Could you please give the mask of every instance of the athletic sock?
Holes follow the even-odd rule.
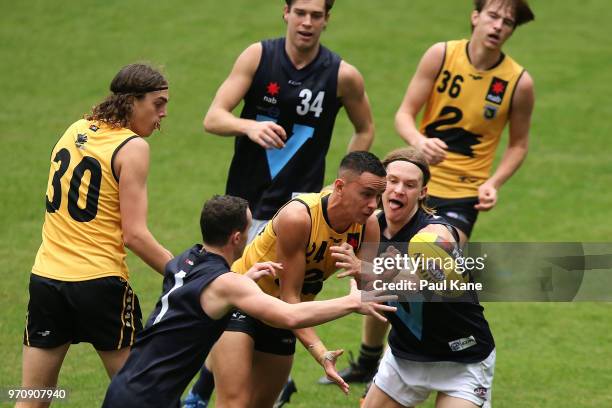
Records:
[[[215,387],[214,377],[213,373],[208,370],[204,365],[201,370],[199,379],[197,380],[192,389],[192,391],[201,397],[202,399],[207,401],[210,400],[213,391]]]
[[[360,348],[358,360],[358,364],[359,366],[369,370],[375,370],[378,364],[383,352],[383,346],[373,347],[368,346],[362,343]]]

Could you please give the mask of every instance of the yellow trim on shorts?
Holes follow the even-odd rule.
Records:
[[[133,289],[132,290],[132,298],[130,314],[131,316],[131,335],[130,342],[129,346],[132,346],[134,342],[135,330],[134,320],[135,304],[135,293]]]
[[[128,287],[127,282],[126,284],[123,297],[123,302],[122,309],[120,317],[122,325],[121,326],[119,340],[117,348],[117,350],[121,349],[121,347],[123,339],[123,331],[125,327],[125,321],[123,316],[124,316],[126,305],[126,296],[128,291]]]
[[[26,316],[25,327],[26,341],[26,345],[29,346],[30,346],[29,335],[28,329],[29,315],[29,311],[27,311]]]

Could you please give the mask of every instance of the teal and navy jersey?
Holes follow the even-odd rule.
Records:
[[[416,361],[451,361],[465,363],[472,363],[482,361],[490,354],[494,347],[493,337],[475,292],[471,292],[463,296],[461,301],[444,301],[440,299],[427,301],[395,302],[391,305],[398,307],[396,313],[387,313],[387,317],[392,326],[388,341],[393,355],[399,358]],[[386,221],[382,211],[378,217],[381,233],[380,252],[392,245],[402,253],[408,253],[408,243],[418,231],[430,224],[441,224],[453,228],[444,218],[430,215],[419,209],[409,222],[390,240],[381,234],[386,227]]]
[[[213,320],[203,311],[200,301],[201,292],[216,278],[229,271],[229,266],[223,257],[218,255],[201,251],[202,247],[198,244],[167,263],[163,286],[163,292],[147,322],[146,326],[138,335],[127,360],[124,366],[112,380],[102,407],[163,407],[178,406],[180,397],[183,391],[200,368],[213,345],[221,335],[227,324],[230,314],[219,320]]]
[[[286,54],[284,38],[262,41],[262,53],[259,65],[245,98],[241,117],[261,121],[273,121],[283,127],[288,136],[283,149],[265,149],[244,136],[236,137],[234,154],[227,181],[226,193],[245,198],[249,203],[255,219],[271,219],[281,206],[291,199],[293,193],[318,192],[322,188],[325,168],[325,157],[328,150],[336,117],[341,105],[337,92],[338,74],[341,58],[321,45],[318,54],[310,64],[297,70]]]

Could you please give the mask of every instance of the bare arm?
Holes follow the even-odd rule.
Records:
[[[261,291],[254,281],[243,275],[232,273],[228,273],[219,277],[203,291],[200,298],[203,309],[211,318],[220,319],[232,309],[237,308],[257,319],[265,321],[276,327],[288,329],[294,329],[319,325],[346,315],[352,312],[367,314],[375,313],[375,311],[395,311],[392,307],[361,302],[361,292],[357,289],[355,281],[351,281],[351,289],[348,295],[330,300],[291,304],[286,303]]]
[[[248,47],[237,59],[228,77],[219,88],[203,122],[205,131],[221,136],[247,136],[254,142],[265,148],[275,147],[279,148],[283,147],[286,134],[283,128],[271,121],[263,122],[236,117],[232,112],[246,94],[251,84],[261,58],[262,50],[261,42]]]
[[[147,227],[147,210],[148,206],[146,181],[149,167],[149,146],[143,138],[134,138],[128,142],[119,150],[113,163],[115,172],[119,177],[119,194],[121,221],[124,244],[128,248],[159,273],[163,275],[166,263],[173,258],[171,253],[157,242]]]
[[[534,104],[535,99],[533,81],[530,75],[525,71],[518,83],[513,97],[509,122],[510,127],[509,132],[509,143],[495,172],[488,180],[479,187],[479,203],[474,207],[480,211],[487,211],[494,207],[497,201],[497,191],[514,173],[521,165],[527,154],[528,150],[529,132]]]
[[[445,158],[447,146],[440,138],[428,138],[419,132],[416,123],[416,117],[427,101],[434,87],[437,76],[444,62],[445,48],[445,43],[437,43],[428,49],[423,56],[411,81],[407,89],[405,96],[395,117],[395,128],[399,135],[409,144],[415,147],[424,153],[429,163],[434,164],[441,162]]]
[[[349,152],[362,150],[366,151],[370,149],[374,139],[374,126],[369,101],[365,89],[363,77],[356,68],[342,60],[339,70],[338,79],[338,86],[339,96],[346,110],[348,116],[354,127],[355,132],[351,139],[347,149]]]

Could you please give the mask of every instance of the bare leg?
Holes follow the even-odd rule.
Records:
[[[250,408],[271,408],[276,400],[284,385],[290,372],[293,360],[293,356],[287,356],[277,355],[255,351],[253,358],[252,378],[254,382],[251,386],[253,391],[250,406]],[[267,379],[264,381],[257,381],[263,378]]]
[[[217,396],[215,406],[218,408],[229,408],[248,407],[251,397],[251,385],[253,358],[253,349],[254,343],[252,338],[248,334],[241,332],[225,331],[217,342],[210,355],[213,368]]]
[[[125,347],[118,350],[106,351],[96,350],[102,361],[109,377],[112,378],[121,368],[125,363],[128,357],[131,347]]]
[[[65,344],[54,348],[40,348],[27,346],[23,345],[22,370],[22,387],[27,388],[33,388],[56,387],[60,370],[62,364],[69,347],[70,343]],[[51,402],[31,401],[26,402],[18,402],[15,408],[45,408],[49,406]]]
[[[374,384],[372,384],[365,399],[364,403],[361,408],[404,408],[404,406],[395,401],[379,388]]]
[[[440,392],[437,395],[435,407],[438,408],[477,408],[477,405],[467,400],[460,398],[452,397],[444,393]]]

